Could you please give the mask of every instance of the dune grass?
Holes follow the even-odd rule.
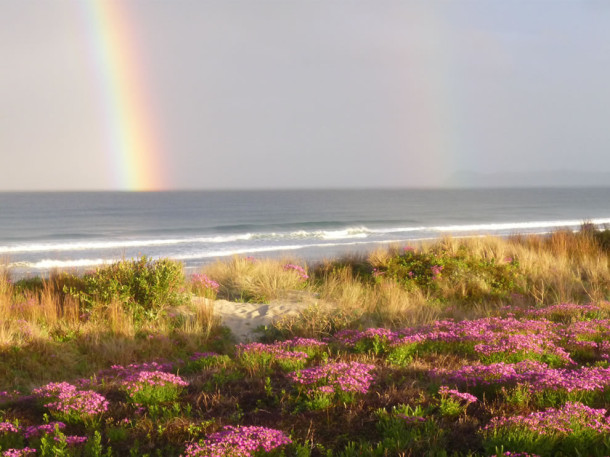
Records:
[[[218,327],[213,311],[213,303],[208,301],[191,302],[186,281],[178,275],[167,287],[170,291],[179,290],[181,298],[166,305],[165,299],[170,295],[166,290],[151,291],[155,288],[164,289],[164,282],[141,274],[144,258],[103,268],[81,277],[56,271],[48,278],[33,278],[12,282],[7,271],[0,273],[0,365],[4,374],[0,378],[0,389],[25,388],[64,376],[86,376],[112,364],[120,364],[165,357],[178,357],[204,347]],[[110,284],[103,295],[96,295],[102,284]],[[163,269],[170,261],[164,260],[152,266]],[[139,289],[129,290],[128,285],[139,282]],[[171,267],[175,272],[182,267],[175,262]],[[123,270],[121,274],[114,276],[114,284],[111,278],[118,270]],[[131,268],[131,277],[127,278],[124,273]]]
[[[309,279],[295,283],[277,281],[277,277],[286,274],[283,261],[234,259],[227,263],[218,263],[203,270],[213,278],[231,284],[218,295],[227,298],[238,297],[263,301],[279,297],[295,286],[317,298],[320,306],[314,307],[300,317],[280,322],[275,327],[284,335],[321,336],[346,327],[414,325],[429,322],[442,316],[461,318],[491,314],[508,304],[540,306],[562,303],[576,303],[597,302],[609,299],[608,290],[610,286],[609,249],[604,242],[607,231],[583,230],[577,233],[559,231],[546,236],[515,236],[505,239],[495,237],[447,238],[431,243],[377,250],[367,255],[355,255],[306,266]],[[273,291],[261,287],[253,294],[253,284],[273,285]]]

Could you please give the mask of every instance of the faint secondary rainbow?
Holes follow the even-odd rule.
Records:
[[[415,42],[406,47],[402,55],[402,78],[405,83],[402,91],[395,96],[398,101],[397,118],[407,120],[405,127],[397,139],[404,149],[403,161],[403,170],[415,170],[416,180],[413,180],[413,174],[405,173],[404,184],[408,186],[425,187],[433,187],[451,185],[450,181],[455,170],[461,169],[460,156],[463,146],[463,111],[465,106],[461,104],[452,79],[454,73],[451,50],[451,39],[446,32],[448,28],[438,8],[425,2],[412,2],[418,23],[423,25],[419,31],[422,45]]]
[[[79,3],[86,16],[86,23],[101,105],[102,105],[105,128],[106,144],[113,187],[125,190],[159,190],[168,187],[164,174],[163,157],[155,121],[153,117],[155,111],[152,105],[140,53],[137,48],[134,29],[130,21],[126,2],[106,0],[85,0]]]

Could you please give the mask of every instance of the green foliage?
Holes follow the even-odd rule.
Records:
[[[384,336],[375,335],[371,338],[364,338],[360,340],[354,345],[353,350],[358,353],[371,354],[378,356],[386,353],[389,349],[389,343],[388,338]]]
[[[10,432],[0,432],[0,451],[12,448],[22,448],[24,445],[23,438],[20,433]],[[18,421],[11,422],[16,426],[19,425]],[[4,422],[3,418],[0,416],[0,422]]]
[[[203,370],[210,369],[216,367],[228,367],[231,363],[231,358],[226,355],[212,355],[205,357],[201,357],[196,360],[189,360],[181,369],[181,373],[186,374],[191,374],[199,372]]]
[[[78,298],[85,307],[91,308],[98,304],[107,305],[113,302],[120,302],[137,318],[154,317],[166,307],[177,306],[188,302],[188,296],[185,292],[185,279],[181,264],[169,259],[151,260],[146,257],[134,260],[123,260],[110,265],[98,268],[95,272],[83,275],[79,285],[68,289],[69,293]]]
[[[531,360],[545,363],[553,368],[569,366],[569,361],[555,354],[546,352],[541,354],[527,351],[517,351],[515,352],[495,352],[488,355],[483,355],[479,358],[484,364],[503,363],[517,363],[526,360]]]
[[[579,456],[600,457],[607,456],[610,451],[610,439],[607,435],[597,433],[590,428],[582,427],[566,435],[552,434],[542,434],[524,427],[520,427],[488,433],[483,443],[486,450],[490,453],[499,448],[514,452],[525,452],[538,455],[542,457],[567,456]]]
[[[395,346],[388,352],[387,359],[392,364],[400,366],[406,366],[412,361],[414,357],[423,355],[436,353],[441,354],[454,354],[462,356],[471,356],[474,352],[474,343],[468,342],[427,341],[416,343],[406,343]]]
[[[274,355],[268,352],[260,351],[261,352],[247,351],[242,351],[239,355],[239,361],[243,367],[251,373],[265,373],[270,371],[272,362],[276,361]]]
[[[165,385],[144,385],[138,390],[130,393],[130,401],[134,403],[151,407],[160,403],[173,402],[179,397],[182,391],[182,387],[171,384],[167,384]]]
[[[389,412],[384,409],[376,410],[377,421],[377,427],[381,440],[374,444],[367,442],[350,442],[339,455],[343,457],[362,456],[379,457],[393,455],[403,455],[406,451],[411,452],[407,455],[436,456],[445,455],[445,448],[444,433],[432,418],[426,417],[423,409],[419,406],[414,408],[407,405],[398,405]]]
[[[440,414],[444,417],[454,417],[459,415],[465,412],[466,406],[458,401],[451,398],[441,398],[440,401],[439,408]]]
[[[518,261],[509,258],[504,262],[497,262],[493,259],[486,259],[472,256],[464,248],[455,253],[446,252],[440,246],[428,252],[423,252],[412,250],[406,250],[402,253],[391,257],[385,266],[376,271],[374,275],[376,279],[382,277],[391,279],[400,284],[408,290],[422,289],[427,293],[442,299],[453,298],[481,301],[485,299],[506,297],[510,293],[519,291],[518,283],[521,275]],[[451,288],[456,284],[464,285],[458,293]]]
[[[88,442],[85,447],[85,455],[92,457],[102,457],[103,448],[102,443],[102,439],[101,435],[99,431],[95,431],[94,436],[88,440]]]
[[[335,395],[323,392],[315,391],[305,397],[300,405],[296,410],[303,409],[310,411],[323,410],[330,408],[334,403]]]
[[[409,364],[417,352],[418,343],[413,343],[411,344],[404,344],[399,346],[395,346],[389,353],[387,357],[387,361],[395,365],[401,366],[405,366]]]
[[[524,407],[528,405],[532,399],[532,395],[528,385],[521,384],[517,384],[516,386],[510,388],[502,387],[501,389],[501,393],[507,403],[515,406]]]
[[[222,368],[219,372],[213,374],[210,380],[207,381],[204,385],[204,390],[211,392],[215,391],[219,389],[228,384],[240,381],[244,379],[244,375],[242,372],[232,369]]]

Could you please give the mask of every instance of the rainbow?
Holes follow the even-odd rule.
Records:
[[[161,190],[167,187],[161,144],[153,115],[157,111],[153,108],[143,71],[144,66],[137,48],[137,44],[125,1],[85,0],[78,3],[84,13],[92,61],[100,95],[99,100],[102,112],[112,188],[123,190],[142,191]]]

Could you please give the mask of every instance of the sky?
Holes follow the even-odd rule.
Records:
[[[120,190],[397,187],[440,187],[497,182],[560,185],[573,176],[577,185],[610,178],[610,2],[587,0],[469,0],[368,0],[0,0],[0,190]]]

